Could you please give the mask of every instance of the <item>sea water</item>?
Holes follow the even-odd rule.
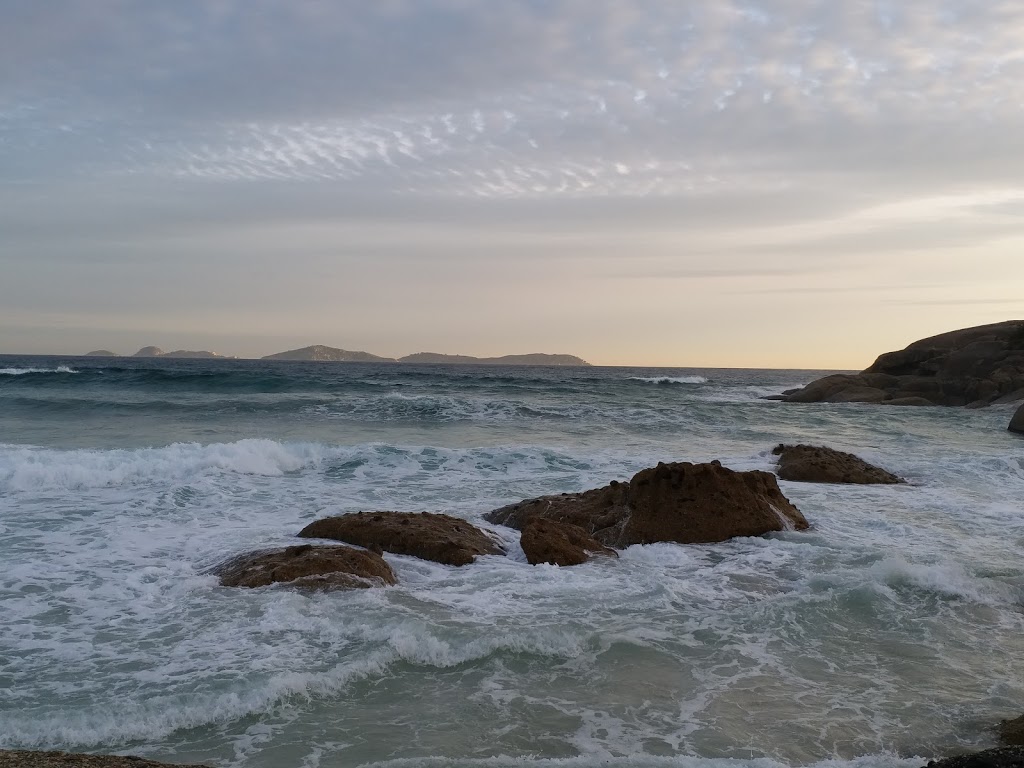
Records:
[[[910,768],[927,758],[994,744],[993,724],[1024,712],[1024,441],[1004,430],[1013,409],[893,408],[853,404],[785,404],[760,398],[820,376],[815,371],[427,366],[285,362],[3,357],[0,365],[0,747],[122,753],[226,767],[439,766],[842,766]],[[908,479],[901,487],[779,483],[812,524],[812,529],[706,545],[649,544],[576,567],[530,566],[518,545],[518,533],[482,522],[482,513],[525,497],[593,488],[661,461],[721,461],[732,469],[773,469],[772,447],[781,441],[825,444],[849,450]],[[498,534],[510,553],[457,568],[386,553],[400,583],[396,587],[323,593],[221,587],[209,569],[238,552],[292,544],[301,527],[319,517],[359,510],[433,511],[461,516]]]

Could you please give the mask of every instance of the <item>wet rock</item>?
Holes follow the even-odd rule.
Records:
[[[956,756],[928,762],[923,768],[1024,768],[1024,747],[1011,746],[985,750],[969,754]]]
[[[397,580],[390,566],[376,553],[344,546],[316,546],[308,544],[283,549],[250,553],[231,559],[214,570],[225,587],[259,587],[277,583],[286,583],[290,586],[309,589],[338,589],[393,585]]]
[[[529,563],[533,564],[546,563],[561,566],[579,565],[589,560],[591,555],[618,556],[614,550],[603,545],[581,528],[576,525],[535,517],[528,521],[522,530],[521,545]]]
[[[503,507],[485,515],[486,520],[522,530],[534,517],[576,525],[606,546],[619,548],[631,545],[659,542],[696,543],[720,542],[737,536],[755,536],[774,531],[808,528],[808,522],[780,491],[774,474],[759,471],[737,472],[724,467],[718,462],[697,464],[682,462],[659,465],[639,472],[627,483],[614,482],[608,486],[580,493],[536,498]]]
[[[822,483],[870,484],[896,484],[906,482],[892,473],[871,464],[852,454],[821,446],[779,444],[772,452],[779,457],[777,473],[784,480],[799,482]]]
[[[998,728],[999,736],[999,740],[1002,745],[1013,746],[1024,746],[1024,715],[1014,719],[1002,721]]]
[[[1024,405],[1022,405],[1017,409],[1008,426],[1008,431],[1024,434]]]
[[[884,401],[885,405],[896,406],[935,406],[935,403],[922,397],[916,396],[910,397],[897,397]]]
[[[794,392],[786,392],[779,398],[789,402],[855,402],[906,405],[982,406],[999,401],[1024,389],[1024,319],[958,330],[914,342],[903,350],[883,354],[868,368],[858,374],[835,374],[821,378]]]
[[[484,532],[462,519],[442,514],[387,512],[361,512],[316,520],[297,534],[302,537],[333,539],[379,551],[409,555],[445,564],[458,566],[470,564],[480,555],[504,555],[501,546]]]
[[[100,755],[79,754],[55,751],[0,750],[0,768],[172,768],[177,765],[154,761],[134,756]],[[191,768],[208,768],[210,766],[191,764]]]

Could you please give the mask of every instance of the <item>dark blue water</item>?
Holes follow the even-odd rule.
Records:
[[[0,425],[6,442],[68,447],[152,446],[185,441],[207,442],[250,438],[344,442],[385,439],[394,434],[442,440],[443,444],[475,438],[488,444],[524,432],[536,438],[564,439],[568,433],[582,439],[612,430],[629,437],[676,429],[693,421],[693,409],[757,402],[757,397],[810,380],[822,372],[725,369],[651,369],[647,368],[459,366],[266,361],[0,356]]]

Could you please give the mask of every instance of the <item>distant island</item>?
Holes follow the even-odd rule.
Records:
[[[355,362],[468,365],[511,365],[590,366],[588,362],[572,355],[538,353],[482,358],[470,356],[423,352],[409,355],[399,358],[382,357],[361,351],[352,351],[320,345],[314,345],[266,356],[261,359],[268,360]]]
[[[470,365],[549,366],[590,366],[588,362],[574,355],[538,353],[507,355],[496,357],[479,357],[426,352],[415,353],[399,358],[383,357],[363,351],[353,351],[322,345],[313,345],[264,356],[261,360],[344,362]],[[137,358],[227,359],[239,359],[208,351],[178,350],[167,352],[156,346],[145,346],[130,356]],[[103,349],[86,353],[92,357],[120,357],[118,353]]]
[[[381,357],[362,351],[352,351],[321,345],[312,345],[306,347],[265,356],[261,360],[313,361],[354,362],[396,362],[394,358]]]
[[[153,358],[157,357],[166,358],[201,359],[238,359],[232,356],[225,356],[210,351],[180,350],[165,352],[160,348],[155,346],[145,346],[130,357],[145,358]],[[105,349],[88,352],[85,356],[92,357],[122,357],[117,353]]]

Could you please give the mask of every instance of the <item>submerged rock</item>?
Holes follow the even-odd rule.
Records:
[[[798,390],[785,393],[778,398],[788,402],[851,402],[907,405],[982,406],[1024,393],[1024,320],[1016,320],[953,331],[913,342],[903,350],[883,354],[868,368],[858,374],[834,374],[817,380]]]
[[[1024,768],[1024,747],[1013,746],[1009,747],[1000,747],[928,762],[923,768]]]
[[[397,580],[391,568],[378,553],[342,546],[316,546],[308,544],[278,550],[250,553],[231,559],[214,570],[225,587],[259,587],[277,583],[286,583],[293,587],[321,589],[343,589],[393,585]]]
[[[1024,434],[1024,403],[1017,409],[1008,426],[1008,431]]]
[[[580,493],[541,497],[502,507],[485,515],[486,520],[522,530],[534,517],[577,525],[607,547],[619,547],[658,542],[713,543],[739,536],[754,536],[787,529],[807,529],[808,522],[780,491],[774,474],[759,471],[737,472],[724,467],[718,462],[695,464],[683,462],[659,465],[639,472],[627,483],[614,482],[605,487]]]
[[[504,550],[486,533],[462,519],[442,514],[387,512],[360,512],[317,520],[304,528],[298,535],[303,537],[333,539],[375,550],[409,555],[450,565],[462,566],[472,563],[478,555],[504,555]]]
[[[56,751],[0,750],[0,768],[170,768],[184,764],[170,764],[132,756],[79,754]],[[207,765],[188,764],[193,768],[211,768]]]
[[[522,530],[521,545],[529,563],[534,564],[547,563],[560,566],[579,565],[589,560],[591,555],[618,556],[615,550],[603,545],[581,528],[572,524],[535,517],[528,521]]]
[[[821,483],[873,484],[896,484],[905,482],[902,478],[869,463],[852,454],[821,446],[779,444],[772,452],[779,457],[777,474],[784,480],[800,482]]]

